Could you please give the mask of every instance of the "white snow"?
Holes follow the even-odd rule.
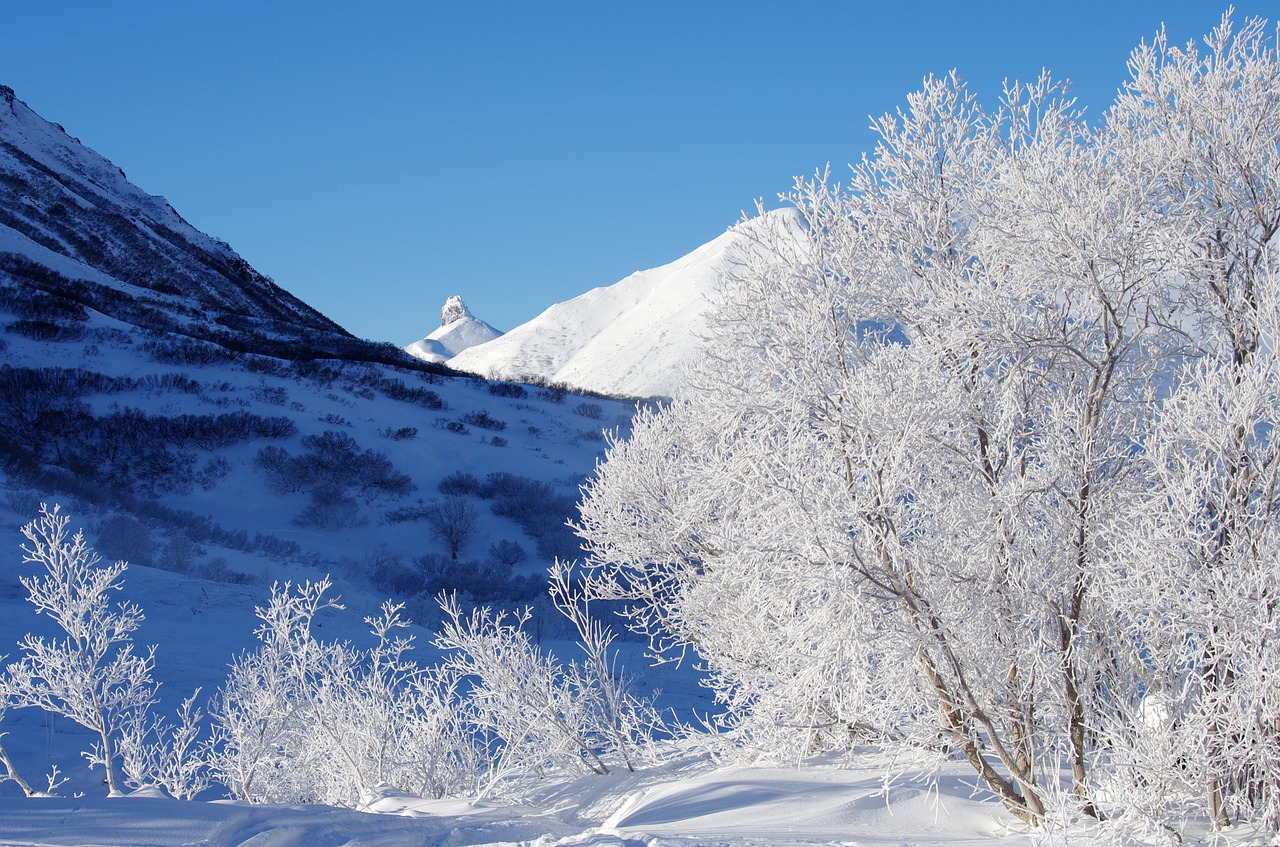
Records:
[[[606,845],[620,847],[674,847],[770,845],[980,845],[998,847],[1026,842],[994,804],[974,798],[961,777],[944,774],[935,790],[923,783],[885,789],[878,775],[867,769],[843,769],[827,766],[799,769],[753,768],[712,769],[692,762],[673,774],[650,771],[622,776],[584,778],[565,786],[550,785],[530,803],[520,806],[420,800],[392,793],[370,800],[370,813],[322,807],[256,806],[222,802],[183,802],[152,797],[59,799],[0,799],[0,841],[6,845],[108,847],[131,845],[225,847],[339,847],[407,847],[411,845]]]
[[[741,249],[752,236],[753,228],[780,211],[738,225],[672,263],[633,274],[613,285],[596,288],[568,301],[553,305],[534,319],[485,344],[473,347],[448,360],[457,369],[497,378],[534,377],[600,393],[631,397],[672,396],[683,383],[683,369],[707,334],[707,313],[724,277],[741,257]]]
[[[467,315],[437,329],[427,336],[405,347],[406,352],[426,361],[444,362],[470,348],[500,337],[502,333],[483,321]]]

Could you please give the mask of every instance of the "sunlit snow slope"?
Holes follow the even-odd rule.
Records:
[[[498,378],[538,378],[601,393],[635,397],[672,396],[683,382],[683,369],[707,334],[708,309],[725,276],[739,263],[753,236],[764,222],[777,220],[790,212],[773,212],[763,217],[742,223],[676,261],[660,267],[635,273],[613,285],[597,288],[568,301],[551,306],[539,316],[495,340],[466,350],[448,361],[450,367]]]

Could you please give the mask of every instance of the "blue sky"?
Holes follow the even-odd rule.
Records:
[[[21,2],[4,6],[0,79],[31,107],[119,165],[144,190],[167,197],[193,225],[232,244],[251,264],[358,335],[405,345],[435,328],[444,298],[460,293],[478,316],[506,331],[554,303],[672,260],[719,234],[760,196],[768,200],[829,161],[837,174],[873,145],[867,119],[899,107],[925,76],[957,69],[987,104],[995,102],[1003,78],[1031,79],[1044,67],[1073,81],[1078,99],[1099,116],[1124,80],[1128,52],[1164,22],[1176,42],[1198,38],[1215,25],[1225,7],[1209,2],[880,2],[563,2],[172,2]],[[1274,2],[1238,2],[1237,16],[1271,14]]]

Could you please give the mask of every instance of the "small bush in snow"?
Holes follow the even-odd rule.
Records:
[[[503,539],[490,545],[488,553],[491,559],[508,566],[513,566],[526,560],[529,556],[522,546],[515,542],[507,539]]]
[[[518,384],[499,382],[490,382],[488,386],[489,393],[495,396],[519,399],[526,397],[528,392],[524,387]]]
[[[577,415],[593,420],[599,420],[603,418],[603,410],[601,406],[595,403],[581,402],[575,406],[574,411]]]
[[[486,410],[480,410],[475,412],[464,415],[462,420],[466,423],[476,427],[492,431],[504,431],[507,427],[507,422],[492,417]]]
[[[429,525],[432,537],[442,542],[455,562],[461,549],[474,536],[477,528],[478,516],[476,509],[464,499],[457,497],[448,497],[441,501],[434,501],[427,505],[423,511],[423,517]]]
[[[472,474],[460,471],[455,471],[444,477],[437,486],[437,491],[446,496],[461,496],[474,495],[480,490],[481,486],[479,479]]]

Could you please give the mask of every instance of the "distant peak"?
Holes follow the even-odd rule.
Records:
[[[12,107],[16,95],[13,89],[7,86],[0,84],[0,100]]]
[[[441,327],[446,326],[460,319],[474,317],[465,304],[460,296],[454,295],[447,299],[442,309],[441,316]]]

